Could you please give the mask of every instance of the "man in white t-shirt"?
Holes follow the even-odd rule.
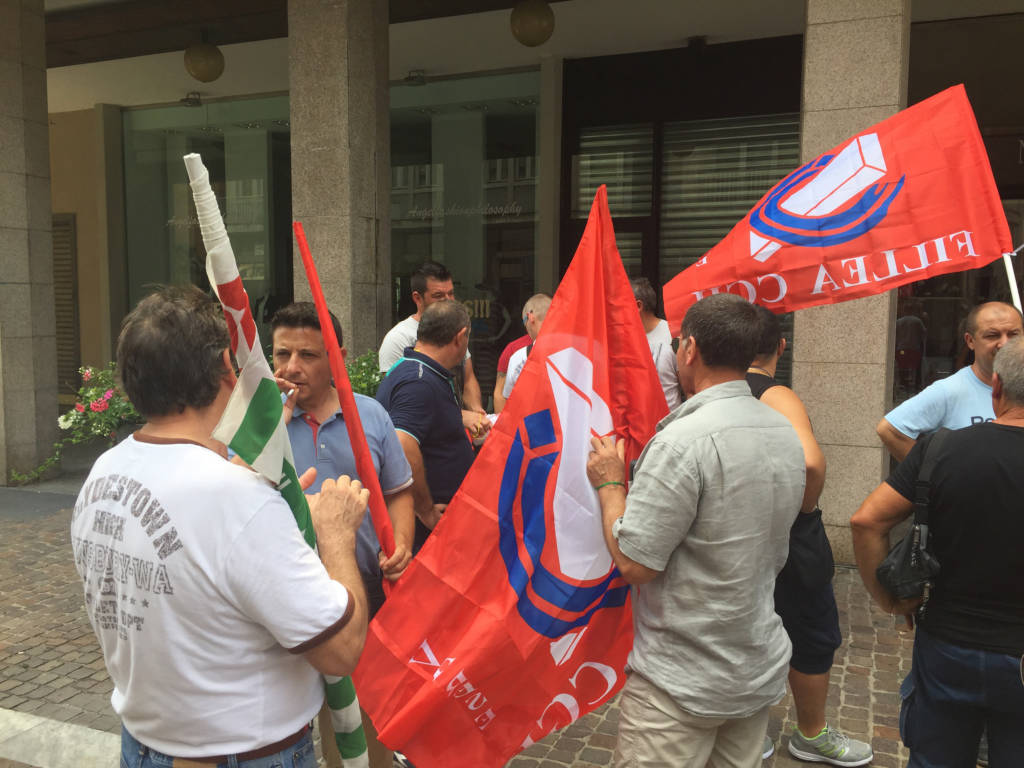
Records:
[[[274,763],[291,768],[316,766],[309,725],[324,700],[321,674],[348,675],[355,668],[366,633],[366,601],[355,558],[356,535],[369,495],[357,481],[327,479],[310,503],[320,557],[306,542],[281,494],[254,471],[228,461],[225,446],[210,436],[224,411],[235,382],[228,346],[228,333],[218,306],[197,289],[167,288],[146,297],[126,318],[118,341],[117,364],[125,393],[147,421],[135,434],[98,458],[78,497],[70,526],[75,565],[83,581],[86,608],[114,685],[110,703],[123,722],[121,761],[131,768],[191,761],[250,766]]]
[[[455,299],[453,276],[445,266],[436,262],[425,262],[413,272],[410,282],[411,296],[416,306],[416,313],[399,322],[387,333],[382,341],[378,355],[379,370],[386,374],[403,356],[406,349],[414,347],[417,340],[417,330],[423,310],[434,302]],[[463,423],[474,438],[483,436],[490,428],[491,424],[483,408],[481,390],[473,369],[472,359],[467,349],[462,368],[462,391]]]
[[[676,355],[672,347],[672,334],[667,322],[656,315],[657,297],[653,287],[647,277],[632,278],[630,281],[658,375],[669,409],[673,409],[683,401],[677,375]]]
[[[539,293],[530,297],[524,305],[522,318],[526,330],[531,340],[530,344],[515,351],[510,358],[502,393],[505,400],[507,400],[526,363],[527,357],[538,336],[547,312],[551,302],[551,297],[544,293]]]
[[[890,411],[879,423],[876,430],[884,445],[897,460],[903,461],[922,433],[932,432],[942,427],[957,429],[994,419],[991,382],[995,355],[1008,339],[1023,334],[1021,314],[1014,306],[1001,302],[989,302],[975,306],[967,316],[964,339],[968,348],[974,351],[975,359],[972,365],[936,382]]]

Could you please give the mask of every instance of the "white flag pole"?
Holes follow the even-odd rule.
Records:
[[[1011,253],[1007,253],[1003,254],[1003,261],[1006,272],[1011,294],[1012,301],[1015,307],[1020,311],[1024,311],[1022,308],[1020,294],[1015,275],[1015,271],[1012,261],[1012,257],[1024,248],[1024,243]]]

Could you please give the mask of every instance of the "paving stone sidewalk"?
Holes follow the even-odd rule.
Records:
[[[5,514],[0,506],[0,707],[117,734],[120,724],[108,705],[112,687],[83,607],[82,591],[72,563],[68,529],[71,510],[32,510],[32,514]],[[912,635],[897,630],[893,618],[874,609],[855,571],[841,567],[836,574],[835,588],[844,640],[837,654],[827,708],[828,720],[853,737],[871,741],[876,755],[873,765],[879,768],[896,768],[905,764],[906,753],[898,739],[898,685],[909,669]],[[610,763],[619,713],[614,701],[532,747],[511,761],[508,768],[550,768],[604,766]],[[776,743],[776,755],[764,764],[769,768],[808,765],[790,757],[785,746],[795,718],[790,696],[773,708],[768,732]],[[17,493],[0,488],[0,494]]]

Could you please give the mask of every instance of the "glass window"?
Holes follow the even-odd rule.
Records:
[[[421,85],[396,85],[391,88],[391,249],[395,322],[415,311],[408,282],[412,272],[426,260],[443,262],[453,274],[457,298],[468,307],[473,321],[470,348],[485,404],[494,387],[497,360],[505,344],[524,333],[520,317],[523,303],[534,291],[534,261],[536,244],[537,124],[539,72],[529,72],[441,80]]]
[[[610,214],[616,218],[647,216],[651,214],[653,191],[654,126],[649,124],[583,128],[579,140],[579,151],[572,157],[572,217],[585,220],[589,214],[595,191],[602,183],[607,185]]]
[[[678,122],[665,124],[662,169],[662,197],[660,211],[659,272],[663,283],[695,262],[714,246],[743,218],[766,191],[799,165],[799,114],[776,115]]]
[[[292,299],[289,106],[287,96],[279,96],[214,102],[194,107],[184,105],[128,110],[124,113],[126,220],[128,303],[132,307],[157,284],[194,284],[207,289],[205,254],[182,156],[194,151],[202,155],[221,209],[243,281],[251,300],[258,325],[265,325],[273,311]],[[268,330],[261,326],[261,339],[269,340]]]

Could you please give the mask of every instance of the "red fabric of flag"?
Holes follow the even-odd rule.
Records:
[[[663,291],[667,319],[676,335],[688,306],[711,293],[732,292],[779,313],[867,296],[930,277],[982,266],[1012,249],[1008,226],[981,137],[963,86],[958,84],[867,129],[790,174],[769,191],[717,246],[666,284]]]
[[[384,743],[405,753],[418,768],[498,767],[523,748],[606,702],[625,682],[623,667],[633,640],[628,588],[613,565],[603,539],[600,504],[584,473],[592,436],[615,433],[626,440],[627,459],[637,457],[666,408],[636,305],[615,244],[604,186],[598,190],[579,248],[551,304],[541,332],[507,404],[460,489],[428,541],[371,624],[362,658],[354,677],[361,705],[369,712]]]

